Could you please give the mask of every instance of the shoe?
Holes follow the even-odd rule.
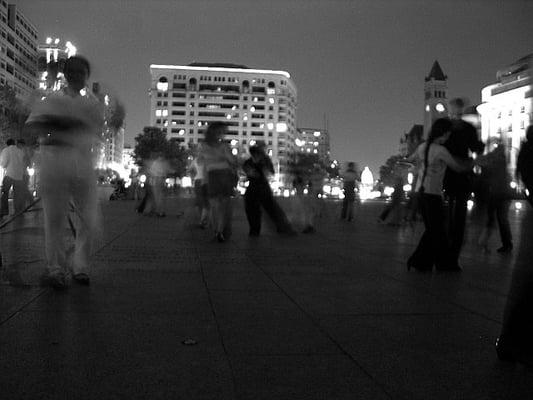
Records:
[[[44,286],[49,286],[57,290],[61,290],[66,288],[67,287],[65,274],[61,271],[54,271],[56,272],[49,273],[45,275],[41,278],[41,284],[46,285]]]
[[[496,250],[497,252],[502,254],[509,253],[512,251],[513,247],[512,245],[504,245]]]
[[[301,232],[305,234],[311,233],[315,233],[316,231],[316,229],[312,226],[308,226]]]
[[[81,285],[86,285],[87,287],[90,283],[90,279],[88,275],[84,273],[78,273],[73,275],[73,281]]]
[[[217,232],[215,236],[216,236],[216,240],[220,243],[225,242],[226,240],[224,236],[221,232]]]

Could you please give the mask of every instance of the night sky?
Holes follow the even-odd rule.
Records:
[[[250,67],[289,71],[298,89],[297,119],[299,127],[323,127],[327,117],[330,132],[332,157],[344,161],[350,160],[369,166],[375,173],[388,156],[397,153],[400,136],[414,124],[423,122],[423,83],[436,58],[448,78],[449,96],[467,96],[473,104],[480,102],[480,89],[495,80],[496,71],[533,51],[533,0],[356,0],[352,1],[276,0],[261,1],[213,0],[12,0],[35,25],[43,42],[47,35],[69,40],[93,63],[92,80],[103,82],[119,96],[127,108],[126,143],[134,144],[133,138],[149,123],[149,64],[188,64],[192,62],[221,62],[243,64]]]

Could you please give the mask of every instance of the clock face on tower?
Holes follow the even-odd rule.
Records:
[[[445,108],[443,104],[441,103],[437,103],[435,106],[435,110],[440,113],[444,112],[445,110]]]

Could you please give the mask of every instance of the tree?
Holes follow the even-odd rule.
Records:
[[[152,157],[154,152],[160,152],[165,154],[168,143],[165,132],[164,134],[159,127],[145,127],[141,133],[135,137],[134,159],[136,164],[141,168],[143,168],[148,160]]]
[[[166,150],[163,156],[168,160],[172,173],[170,174],[174,177],[182,177],[185,175],[187,167],[187,159],[190,151],[185,149],[176,139],[169,139]]]
[[[379,170],[380,178],[381,183],[388,186],[393,186],[395,183],[395,178],[399,176],[402,177],[406,174],[409,167],[405,164],[399,162],[404,158],[400,155],[393,155],[386,160],[385,164],[381,166]]]

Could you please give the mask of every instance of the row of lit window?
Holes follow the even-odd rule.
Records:
[[[525,128],[526,123],[522,120],[521,122],[520,120],[520,129],[524,130]],[[507,127],[507,132],[512,132],[513,130],[513,125],[511,124],[510,123]],[[497,131],[499,135],[500,134],[505,130],[505,129],[506,128],[499,127]]]
[[[525,113],[525,106],[521,106],[520,111],[520,113]],[[508,111],[508,116],[512,116],[513,115],[513,111],[512,109]],[[497,116],[497,117],[499,120],[502,116],[502,112],[499,112]]]

